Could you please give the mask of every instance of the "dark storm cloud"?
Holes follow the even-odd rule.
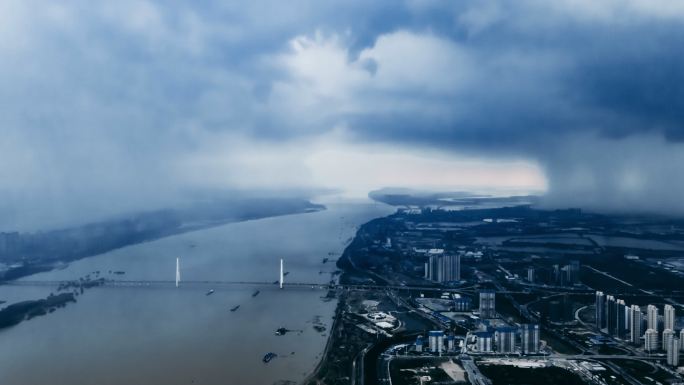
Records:
[[[675,163],[663,168],[646,155],[657,154],[660,162],[676,162],[684,137],[683,54],[679,46],[684,34],[684,9],[678,1],[469,1],[408,1],[402,3],[377,1],[309,2],[256,1],[247,3],[122,1],[113,3],[5,1],[0,6],[0,152],[0,194],[3,229],[22,223],[41,223],[55,217],[84,218],[178,201],[186,189],[227,187],[255,176],[242,170],[243,159],[230,159],[223,164],[226,176],[219,183],[195,185],[196,176],[207,172],[187,164],[212,164],[208,159],[195,160],[222,142],[228,155],[265,141],[273,146],[343,128],[357,140],[451,150],[486,157],[521,157],[542,163],[550,182],[550,201],[560,205],[577,190],[588,197],[573,204],[654,209],[680,204],[671,197],[684,190],[668,176],[683,172]],[[276,165],[303,176],[294,155]],[[656,204],[646,197],[663,190],[671,191]],[[630,153],[644,161],[620,163],[620,157]]]
[[[452,92],[431,93],[419,88],[384,96],[404,106],[406,99],[438,113],[426,113],[417,108],[374,111],[369,109],[348,117],[351,126],[359,129],[365,137],[377,140],[395,140],[493,156],[525,155],[540,162],[546,170],[550,188],[546,201],[554,206],[576,205],[605,210],[654,211],[682,214],[684,206],[677,197],[684,192],[684,184],[679,178],[684,172],[682,160],[684,133],[684,55],[678,47],[684,36],[682,7],[673,2],[638,2],[593,4],[579,1],[554,3],[532,2],[500,2],[460,3],[450,9],[454,22],[451,29],[440,24],[436,29],[440,38],[448,39],[468,60],[465,66],[454,65],[454,71],[466,71],[470,81],[455,85]],[[425,76],[440,77],[445,73],[432,73]]]
[[[618,138],[637,133],[655,132],[673,141],[682,139],[684,120],[684,53],[677,47],[684,36],[681,17],[666,19],[637,14],[605,20],[579,15],[577,19],[553,12],[543,5],[521,2],[519,7],[501,4],[500,16],[492,19],[491,24],[471,37],[457,21],[443,35],[473,58],[477,80],[456,95],[430,95],[417,91],[408,97],[422,100],[427,104],[451,106],[438,120],[424,122],[423,116],[398,110],[394,115],[369,113],[352,117],[358,127],[373,127],[372,136],[383,136],[376,127],[382,127],[393,136],[418,141],[431,140],[419,126],[430,126],[436,142],[468,146],[501,147],[511,149],[512,144],[525,148],[531,143],[537,146],[539,138],[558,137],[583,131]],[[467,7],[452,9],[455,20],[472,9]]]

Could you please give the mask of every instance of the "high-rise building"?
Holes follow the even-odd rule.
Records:
[[[450,255],[446,256],[447,260],[448,269],[447,270],[447,277],[446,281],[460,281],[461,277],[461,260],[460,255]]]
[[[680,350],[683,351],[684,351],[684,330],[683,328],[680,332],[679,336],[680,344]]]
[[[615,297],[611,295],[606,295],[606,327],[607,331],[610,335],[614,335],[614,331],[616,330],[617,326],[617,306],[616,302]]]
[[[648,352],[650,353],[656,351],[658,348],[658,334],[656,330],[652,329],[648,328],[650,329],[647,329],[644,335],[644,349]]]
[[[417,352],[422,352],[423,350],[423,337],[420,335],[419,335],[416,340],[415,347]]]
[[[662,344],[661,346],[663,350],[667,350],[668,347],[671,339],[675,338],[675,334],[673,330],[671,329],[665,329],[662,334]]]
[[[493,333],[485,331],[475,333],[477,350],[480,352],[493,352]]]
[[[429,348],[431,352],[436,353],[441,353],[444,349],[444,331],[439,330],[435,331],[429,331],[428,338],[429,336]]]
[[[439,264],[439,257],[437,256],[430,256],[426,264],[426,279],[434,281],[437,281],[438,278],[440,265]]]
[[[565,285],[565,281],[566,275],[563,269],[558,264],[554,264],[556,265],[553,265],[553,275],[554,285],[560,286],[564,286]]]
[[[635,345],[639,345],[642,334],[643,315],[641,312],[640,307],[636,305],[632,305],[630,308],[630,325],[629,323],[630,341]]]
[[[572,260],[569,265],[565,266],[566,280],[567,284],[573,285],[580,282],[580,262],[576,260]]]
[[[552,279],[554,284],[560,286],[573,285],[580,282],[580,265],[579,261],[575,260],[570,262],[570,264],[562,266],[562,267],[557,264],[553,265],[553,275]]]
[[[534,283],[535,281],[535,270],[533,267],[529,267],[527,270],[527,281],[531,283]]]
[[[601,291],[596,291],[595,296],[596,296],[595,301],[596,310],[595,313],[596,325],[597,329],[603,329],[605,326],[605,317],[606,313],[605,302],[605,294]]]
[[[447,257],[443,255],[443,256],[438,257],[438,262],[439,266],[436,281],[441,282],[445,282],[447,281],[448,269],[448,264]]]
[[[497,352],[502,353],[512,353],[515,351],[517,330],[516,328],[508,327],[497,328],[495,336],[496,338]]]
[[[658,331],[658,309],[656,306],[652,305],[648,305],[647,310],[647,329],[652,329],[656,331],[656,334]]]
[[[669,329],[674,330],[675,326],[675,309],[672,305],[666,304],[664,307],[664,329]]]
[[[540,333],[538,324],[523,324],[521,328],[521,350],[523,354],[535,354],[539,352]]]
[[[627,327],[627,316],[628,318],[627,308],[624,300],[618,299],[616,302],[616,314],[617,318],[616,327],[613,334],[616,338],[625,339],[626,335]]]
[[[426,265],[425,278],[437,282],[445,282],[460,281],[460,255],[431,255]]]
[[[449,334],[447,337],[447,350],[450,352],[454,352],[455,350],[455,337],[453,334]]]
[[[679,365],[679,358],[680,342],[679,338],[673,337],[668,341],[667,350],[666,348],[667,354],[667,361],[668,365],[676,367]]]
[[[471,310],[472,306],[472,299],[469,297],[458,297],[454,299],[454,310],[457,312],[466,312]]]
[[[479,310],[481,318],[486,319],[496,318],[495,303],[495,291],[480,291],[479,306]]]

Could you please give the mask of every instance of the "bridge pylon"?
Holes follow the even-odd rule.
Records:
[[[283,290],[284,276],[283,264],[283,260],[281,257],[280,262],[280,267],[279,284],[279,288]]]
[[[177,256],[176,263],[176,267],[175,282],[175,286],[178,287],[179,287],[180,279],[180,270],[179,263],[179,259]]]

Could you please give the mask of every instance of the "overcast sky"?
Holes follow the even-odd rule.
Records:
[[[259,1],[239,2],[63,1],[1,0],[0,13],[0,230],[53,224],[66,218],[90,219],[119,212],[172,205],[192,190],[243,189],[339,188],[351,195],[365,195],[367,190],[383,186],[545,192],[547,205],[683,213],[684,188],[684,2],[675,0],[357,1]]]

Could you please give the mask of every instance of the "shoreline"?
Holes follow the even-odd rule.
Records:
[[[101,245],[95,235],[89,241],[94,244],[91,249],[60,257],[48,257],[55,252],[49,250],[50,245],[46,242],[44,246],[48,251],[36,252],[38,256],[23,265],[0,271],[0,286],[5,283],[21,279],[32,275],[55,270],[75,261],[92,257],[115,250],[178,235],[217,227],[228,224],[291,215],[311,213],[326,210],[326,206],[306,200],[302,202],[302,206],[289,210],[278,210],[274,212],[254,213],[245,213],[231,217],[227,216],[223,219],[205,220],[199,220],[177,223],[173,227],[159,228],[157,232],[137,234],[129,234],[128,239],[108,244]],[[88,224],[72,229],[60,230],[55,233],[76,232],[80,229],[98,226],[102,228],[119,225],[119,222],[103,222],[96,224]],[[23,236],[34,236],[33,232]]]
[[[326,376],[331,370],[331,354],[335,351],[331,349],[342,341],[341,334],[353,334],[359,330],[345,328],[345,325],[342,319],[345,317],[344,310],[348,305],[348,296],[344,293],[335,292],[335,297],[338,302],[333,317],[333,323],[321,358],[314,369],[304,380],[299,383],[302,385],[323,385],[328,384]],[[358,234],[364,227],[378,218],[374,218],[359,226],[355,234],[345,248],[340,257],[336,262],[337,269],[343,270],[337,281],[342,282],[355,273],[362,276],[367,276],[367,274],[356,267],[350,255],[356,245],[356,241]],[[353,369],[354,363],[357,357],[352,357],[351,361],[347,363],[351,366],[349,370]],[[350,377],[349,384],[356,384],[356,379]],[[335,376],[334,381],[340,378]],[[351,340],[348,344],[354,344]]]
[[[326,344],[322,353],[321,358],[313,370],[299,383],[303,385],[314,384],[319,384],[319,375],[322,369],[327,363],[329,352],[335,341],[334,332],[337,330],[340,311],[340,308],[345,302],[335,294],[335,298],[338,300],[333,316],[333,320],[328,337],[326,340]]]

